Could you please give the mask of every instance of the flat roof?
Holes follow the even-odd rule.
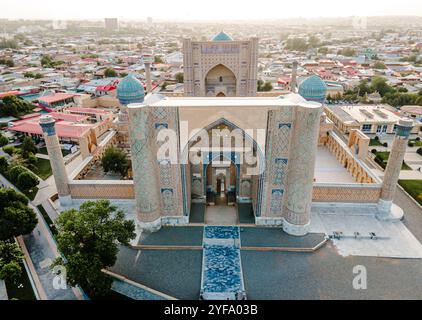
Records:
[[[143,104],[133,104],[129,105],[129,108],[134,108],[147,105],[149,106],[172,107],[262,107],[285,106],[301,106],[311,108],[317,108],[321,107],[321,103],[311,102],[307,101],[298,94],[290,94],[279,97],[167,97],[160,95],[150,95]]]
[[[37,99],[40,101],[42,101],[50,104],[51,103],[62,101],[79,95],[76,94],[62,93],[55,93],[55,94],[48,96],[43,96]]]

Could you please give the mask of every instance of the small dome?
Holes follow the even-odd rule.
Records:
[[[145,93],[142,83],[131,75],[128,75],[119,82],[117,89],[117,97],[119,101],[122,105],[127,105],[133,103],[141,103],[144,101]]]
[[[215,36],[214,37],[212,40],[213,41],[233,41],[233,39],[228,35],[226,33],[222,31],[223,32],[221,32]]]
[[[325,82],[319,77],[315,75],[312,75],[301,82],[299,86],[299,94],[305,99],[309,101],[314,101],[322,103],[325,101],[327,90],[327,86]]]

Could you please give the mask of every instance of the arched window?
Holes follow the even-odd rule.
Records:
[[[221,75],[219,78],[219,82],[223,82],[223,77]]]

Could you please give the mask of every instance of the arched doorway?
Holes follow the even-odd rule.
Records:
[[[237,82],[235,74],[228,68],[222,64],[218,64],[208,71],[205,77],[205,82],[206,92],[208,96],[224,97],[227,96],[236,96],[236,88]]]
[[[235,164],[229,157],[222,155],[215,155],[213,159],[207,164],[205,169],[206,177],[207,204],[210,205],[235,205],[236,201],[237,188],[240,184],[239,178],[240,166]]]
[[[261,209],[263,184],[263,175],[265,167],[265,158],[261,149],[255,140],[242,129],[233,123],[224,118],[220,118],[203,128],[202,132],[190,137],[189,142],[183,146],[183,160],[186,164],[182,168],[184,202],[186,215],[190,215],[190,203],[197,203],[208,204],[207,208],[212,208],[213,203],[215,206],[216,194],[223,189],[220,184],[220,190],[216,190],[217,180],[212,181],[212,174],[210,171],[213,166],[213,162],[217,160],[228,162],[225,165],[227,170],[224,178],[220,175],[220,183],[224,183],[225,192],[227,199],[224,204],[227,208],[232,208],[239,203],[250,203],[252,207],[251,212],[255,217],[259,217],[261,213]],[[213,135],[213,129],[220,130],[220,136],[225,135],[221,130],[227,129],[232,133],[237,130],[240,134],[242,140],[247,151],[237,151],[232,152],[218,151],[210,143],[205,146],[201,143],[206,140],[212,141]],[[249,165],[246,155],[251,156],[255,159],[254,165]],[[229,178],[226,174],[230,171]],[[193,157],[197,161],[192,161]]]

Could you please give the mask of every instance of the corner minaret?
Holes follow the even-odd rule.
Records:
[[[153,61],[153,55],[149,53],[144,53],[143,58],[144,63],[145,67],[146,83],[146,88],[147,94],[151,93],[152,91],[151,69],[151,65]]]
[[[297,75],[298,63],[295,59],[295,61],[293,61],[292,71],[290,87],[290,91],[293,93],[296,93],[297,85]]]
[[[413,121],[401,119],[397,125],[396,133],[385,172],[382,186],[381,195],[378,205],[378,211],[377,218],[380,220],[400,220],[403,216],[403,210],[393,203],[393,199],[395,194],[405,154],[409,136],[413,126]]]
[[[61,206],[68,206],[72,204],[72,200],[70,190],[68,178],[63,157],[60,146],[58,137],[56,133],[55,126],[55,121],[50,115],[46,115],[41,117],[39,123],[42,129],[46,146],[48,153],[56,186],[58,192],[59,200]]]

